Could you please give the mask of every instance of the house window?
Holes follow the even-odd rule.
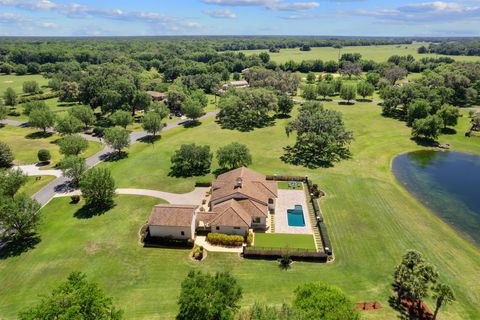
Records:
[[[260,223],[261,222],[261,218],[259,217],[257,217],[253,219],[253,222],[256,223]]]
[[[240,230],[242,228],[238,227],[234,227],[235,230]]]
[[[269,204],[273,204],[274,202],[274,201],[271,197],[268,201]]]
[[[181,231],[181,235],[184,236],[185,234],[185,232],[183,231]]]
[[[218,226],[217,225],[216,230],[220,230],[220,227]]]

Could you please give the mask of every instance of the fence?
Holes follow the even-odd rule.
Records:
[[[322,216],[316,199],[310,192],[311,188],[312,190],[312,185],[311,181],[307,178],[305,178],[305,182],[309,191],[310,197],[310,201],[312,204],[313,209],[316,220],[316,225],[319,230],[320,235],[324,249],[324,251],[327,255],[331,256],[333,252],[325,223],[324,222],[323,216]]]
[[[269,248],[263,247],[243,247],[243,254],[244,258],[263,259],[267,259],[274,260],[279,258],[288,252],[288,254],[292,260],[301,261],[326,262],[329,256],[323,252],[316,252],[316,250],[308,249],[299,249],[297,251],[290,249]]]

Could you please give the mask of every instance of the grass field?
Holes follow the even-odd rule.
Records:
[[[0,127],[0,140],[8,144],[14,153],[15,159],[14,163],[17,165],[29,164],[33,164],[38,162],[37,154],[39,149],[46,149],[50,151],[52,158],[50,165],[44,167],[50,168],[58,163],[63,156],[59,152],[59,148],[56,142],[61,136],[57,134],[53,134],[47,137],[43,137],[38,130],[31,128],[26,128],[7,125]],[[89,148],[84,152],[83,156],[88,157],[100,151],[103,147],[100,143],[89,141]]]
[[[0,77],[0,96],[1,98],[8,87],[13,88],[18,95],[23,95],[23,83],[26,81],[36,81],[40,86],[40,87],[48,85],[48,80],[41,75],[26,75],[18,76],[14,74],[8,75],[2,74]],[[41,88],[45,91],[49,91],[45,88]]]
[[[295,188],[293,188],[291,187],[290,182],[282,181],[280,181],[277,183],[278,189],[296,190],[302,190],[303,188],[303,183],[298,183],[298,181]]]
[[[338,164],[333,168],[310,170],[285,164],[279,159],[284,146],[294,143],[294,137],[287,138],[284,129],[287,119],[278,120],[275,126],[244,133],[220,129],[213,119],[202,120],[202,125],[194,128],[179,128],[163,133],[161,139],[154,144],[139,143],[130,147],[128,158],[100,165],[111,169],[118,187],[143,188],[175,192],[186,192],[192,190],[196,180],[210,180],[213,176],[182,179],[169,176],[170,156],[183,143],[210,144],[213,153],[221,146],[236,141],[246,144],[251,151],[253,159],[252,169],[268,174],[308,175],[327,195],[321,203],[336,259],[331,265],[297,262],[289,271],[281,271],[276,261],[244,260],[233,254],[209,253],[207,259],[201,263],[194,263],[189,259],[187,250],[163,249],[143,249],[138,244],[138,230],[146,220],[151,208],[158,200],[142,197],[118,196],[117,206],[103,215],[85,220],[73,217],[79,206],[69,205],[70,199],[55,199],[43,209],[44,221],[39,233],[42,239],[36,248],[19,256],[0,260],[0,317],[7,319],[14,318],[18,310],[36,301],[37,294],[45,293],[74,270],[86,272],[90,278],[99,283],[125,312],[128,319],[173,319],[177,311],[176,302],[182,280],[190,269],[209,271],[229,270],[236,277],[244,289],[243,307],[251,305],[257,300],[277,305],[291,300],[295,286],[308,281],[323,281],[340,287],[356,302],[377,300],[384,306],[382,310],[363,314],[366,319],[394,319],[398,314],[388,307],[392,269],[407,249],[418,249],[439,269],[441,280],[453,286],[458,301],[440,312],[439,319],[477,319],[480,300],[480,284],[477,276],[480,272],[480,251],[422,205],[397,182],[391,172],[391,162],[396,154],[424,148],[410,140],[410,130],[403,122],[382,117],[380,107],[367,103],[346,106],[328,102],[327,107],[342,112],[347,126],[354,132],[355,140],[352,145],[352,158]],[[456,134],[440,136],[440,143],[451,143],[453,150],[480,153],[480,140],[463,137],[469,121],[465,117],[460,119]]]
[[[406,55],[410,54],[416,58],[414,59],[420,59],[426,57],[439,57],[444,55],[430,54],[418,54],[417,49],[422,45],[427,45],[422,43],[414,43],[410,45],[391,45],[369,46],[357,46],[345,47],[340,50],[330,47],[311,48],[311,51],[300,51],[299,48],[285,49],[281,49],[279,53],[269,53],[271,60],[279,63],[283,63],[290,60],[300,62],[303,60],[309,60],[320,59],[325,61],[332,60],[337,61],[343,53],[360,53],[363,59],[372,60],[379,62],[385,62],[391,55]],[[448,56],[459,61],[480,61],[480,57],[476,56]],[[242,52],[248,55],[254,54],[258,54],[262,52],[268,52],[268,50],[243,50]]]
[[[22,193],[23,192],[30,196],[34,195],[37,192],[45,186],[56,178],[55,176],[29,176],[27,182],[24,186],[22,186],[18,192],[18,193]],[[39,178],[41,179],[36,179]]]
[[[290,234],[268,233],[255,233],[254,240],[254,247],[280,248],[290,248],[311,249],[315,250],[316,249],[313,237],[312,235],[300,234]]]

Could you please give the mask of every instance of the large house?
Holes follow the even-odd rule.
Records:
[[[189,236],[194,239],[195,234],[194,230],[201,230],[229,234],[246,235],[250,229],[266,231],[269,227],[269,215],[274,212],[277,195],[277,184],[273,181],[267,180],[265,176],[247,168],[243,167],[219,175],[212,185],[208,211],[200,211],[196,206],[168,205],[155,206],[149,219],[150,236],[182,238]],[[191,221],[191,233],[186,232],[188,221]]]

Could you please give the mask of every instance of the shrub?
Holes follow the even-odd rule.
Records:
[[[206,240],[210,243],[214,245],[236,246],[240,246],[243,245],[244,239],[245,238],[239,235],[230,235],[219,233],[208,233],[207,236]]]
[[[283,254],[279,260],[278,259],[281,268],[286,270],[289,269],[292,262],[292,260],[288,252],[287,252]]]
[[[14,157],[13,152],[12,152],[10,147],[5,143],[1,141],[0,142],[0,167],[10,167],[13,161],[14,161]]]
[[[202,260],[203,256],[204,250],[203,246],[201,246],[195,245],[195,246],[192,251],[192,253],[193,257],[197,260]]]
[[[38,152],[37,156],[39,161],[42,162],[46,162],[51,160],[51,155],[49,150],[45,149],[40,149]]]
[[[72,204],[76,204],[79,203],[80,199],[80,196],[78,195],[74,195],[72,196],[71,197],[71,202]]]
[[[252,244],[253,240],[253,234],[250,230],[246,240],[248,246],[250,246]]]

